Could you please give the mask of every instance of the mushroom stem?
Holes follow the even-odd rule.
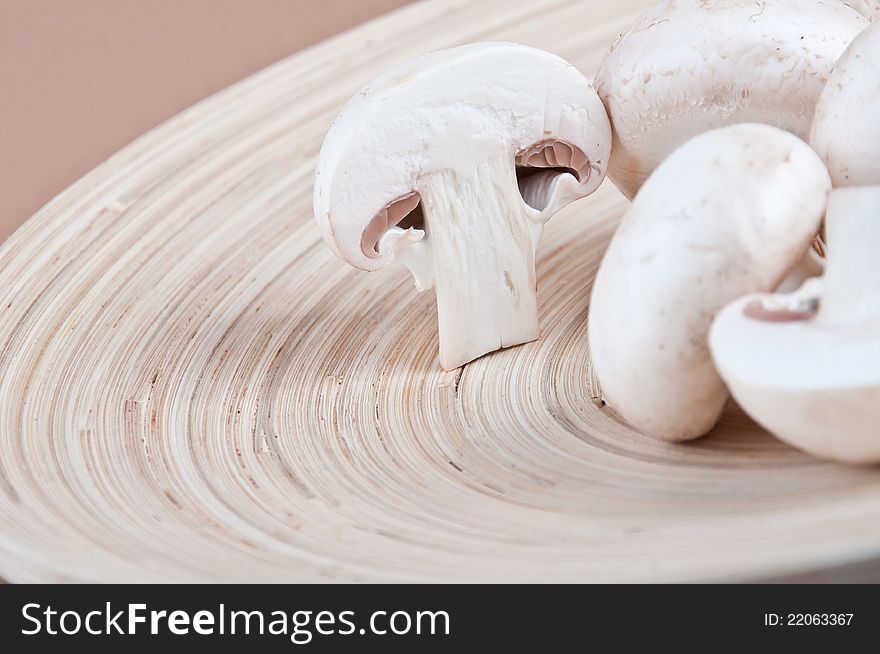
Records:
[[[877,251],[880,243],[880,186],[870,187],[852,187],[836,189],[830,192],[826,220],[829,250],[824,279],[824,293],[817,320],[828,325],[856,325],[877,327],[880,323],[880,258]]]
[[[529,211],[518,194],[513,162],[499,158],[467,162],[431,173],[419,186],[425,220],[426,240],[430,243],[434,266],[434,283],[438,308],[441,366],[449,371],[493,350],[528,342],[538,337],[534,244],[541,226],[531,221]]]

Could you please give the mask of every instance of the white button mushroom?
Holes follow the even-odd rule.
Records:
[[[834,63],[854,37],[869,24],[865,18],[838,0],[767,0],[685,1],[667,0],[648,10],[616,41],[599,68],[594,82],[611,119],[613,131],[612,155],[608,175],[626,196],[631,198],[653,169],[674,149],[693,136],[709,129],[739,122],[762,122],[785,129],[804,139],[808,138],[816,102]]]
[[[880,21],[873,24],[857,37],[836,63],[828,82],[818,101],[810,143],[825,161],[835,186],[880,185]]]
[[[610,147],[610,126],[604,107],[587,80],[571,65],[551,53],[512,43],[483,43],[432,53],[385,73],[362,90],[346,105],[324,140],[316,174],[313,210],[324,237],[340,257],[355,267],[374,271],[396,259],[411,268],[418,290],[435,286],[438,309],[441,365],[447,371],[494,350],[538,338],[534,252],[545,221],[563,206],[594,191],[604,178]]]
[[[701,133],[676,150],[653,172],[636,196],[605,253],[593,287],[589,312],[589,344],[593,368],[603,399],[626,421],[644,433],[666,440],[688,440],[704,434],[718,421],[729,394],[714,368],[706,342],[714,314],[733,299],[753,290],[772,290],[809,247],[823,217],[830,180],[821,160],[806,143],[789,133],[767,125],[739,124]]]
[[[752,295],[739,299],[720,312],[711,330],[710,345],[717,367],[736,400],[750,416],[781,439],[819,457],[855,463],[880,462],[880,258],[876,255],[880,244],[880,186],[837,189],[831,192],[828,203],[827,226],[829,247],[826,271],[821,284],[812,283],[793,295]]]

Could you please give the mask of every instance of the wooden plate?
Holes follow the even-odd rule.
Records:
[[[434,297],[416,293],[403,270],[361,274],[335,259],[320,241],[311,216],[311,176],[322,136],[344,101],[375,74],[402,59],[454,44],[487,39],[516,40],[554,51],[590,73],[608,45],[648,1],[440,0],[416,4],[294,56],[186,111],[136,141],[57,197],[14,235],[0,253],[0,575],[12,581],[310,581],[333,580],[442,581],[668,581],[778,578],[877,578],[880,553],[880,473],[875,469],[848,468],[816,461],[772,439],[734,408],[706,439],[686,445],[665,445],[633,432],[593,403],[585,329],[590,287],[601,253],[626,203],[610,184],[551,220],[538,255],[542,341],[490,355],[451,374],[438,367]]]

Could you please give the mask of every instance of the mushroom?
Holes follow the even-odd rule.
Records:
[[[786,295],[749,295],[730,304],[717,316],[710,333],[711,351],[718,370],[740,406],[755,420],[784,441],[817,456],[845,462],[864,463],[880,461],[880,258],[876,257],[880,239],[880,186],[833,189],[828,199],[827,227],[829,246],[825,277],[807,283],[800,291]]]
[[[873,21],[880,17],[880,0],[845,0],[845,4],[849,5],[871,21]]]
[[[611,119],[613,131],[612,154],[607,176],[631,199],[652,170],[673,150],[694,135],[713,128],[740,122],[757,122],[775,125],[807,140],[816,103],[834,63],[854,37],[869,24],[865,18],[838,0],[778,0],[757,2],[753,0],[697,1],[665,0],[642,14],[614,43],[599,68],[594,83]]]
[[[826,87],[818,100],[810,143],[825,161],[835,186],[880,185],[880,22],[876,22],[859,35],[851,44],[835,65]]]
[[[435,287],[438,310],[441,366],[448,371],[493,350],[538,339],[535,251],[545,221],[560,208],[595,191],[604,178],[610,147],[610,124],[597,94],[577,69],[553,54],[514,43],[480,43],[432,53],[393,69],[366,86],[343,109],[324,140],[318,163],[314,191],[314,212],[324,238],[340,258],[359,269],[377,270],[396,260],[408,266],[419,290]]]
[[[775,289],[788,270],[802,258],[822,221],[830,179],[820,159],[808,145],[790,133],[768,125],[738,124],[701,133],[676,150],[648,177],[621,222],[601,262],[591,295],[589,314],[589,344],[593,370],[603,400],[627,422],[643,433],[674,442],[699,437],[715,426],[729,395],[713,366],[706,340],[714,314],[729,302],[749,291]]]

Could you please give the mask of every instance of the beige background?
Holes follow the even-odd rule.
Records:
[[[403,4],[403,0],[0,0],[0,219],[0,242],[50,198],[140,134],[200,99],[301,48]]]

